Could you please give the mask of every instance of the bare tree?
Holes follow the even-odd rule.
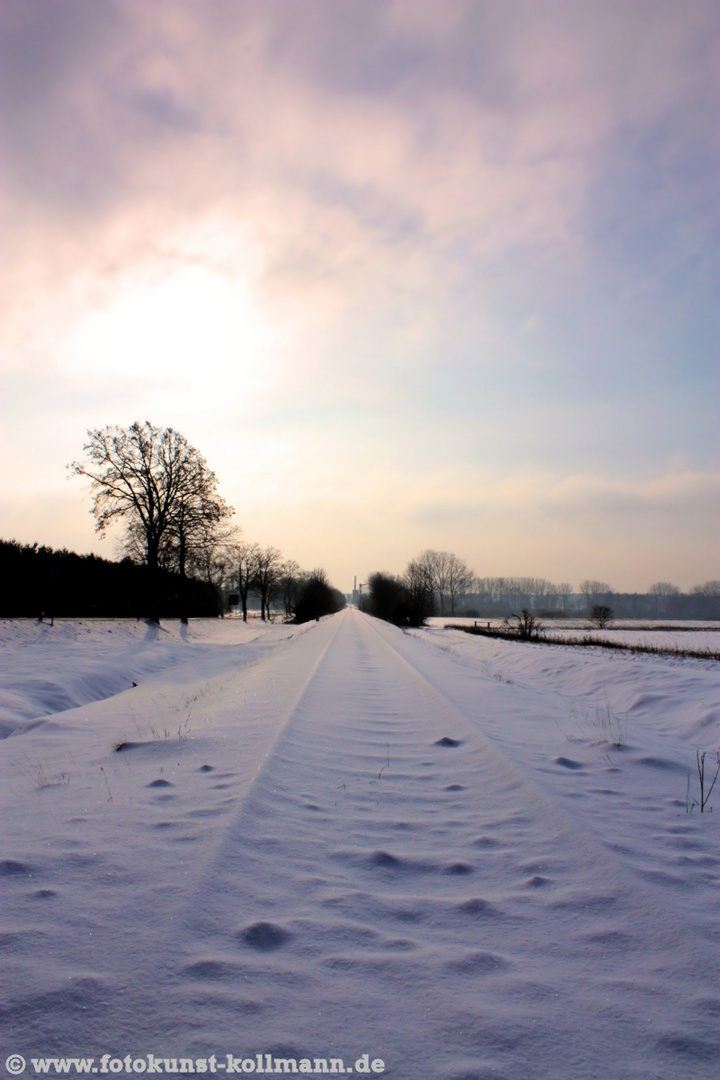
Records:
[[[682,595],[679,587],[669,582],[660,581],[650,585],[647,591],[649,595],[655,597],[656,614],[661,615],[667,610],[667,597]]]
[[[471,591],[474,578],[474,573],[468,567],[464,560],[452,553],[448,553],[447,557],[446,578],[447,591],[450,602],[450,614],[455,615],[455,605],[457,598]]]
[[[510,607],[516,610],[524,608],[530,609],[537,605],[538,601],[547,598],[556,597],[565,591],[569,594],[572,590],[571,585],[555,585],[546,580],[529,577],[498,577],[477,579],[475,587],[481,602]]]
[[[282,556],[280,551],[272,546],[257,548],[254,554],[251,585],[259,594],[261,603],[261,620],[270,619],[270,604],[278,589],[281,573]]]
[[[595,607],[602,606],[608,606],[608,602],[613,593],[612,587],[606,582],[590,580],[585,580],[580,583],[580,592],[584,595],[585,599],[586,611],[592,611]]]
[[[404,578],[408,611],[406,620],[408,625],[418,626],[423,624],[428,617],[435,614],[436,577],[434,577],[431,559],[424,557],[430,553],[426,553],[409,562]]]
[[[649,595],[663,596],[680,595],[681,591],[679,587],[669,582],[664,582],[660,581],[650,585],[647,591]]]
[[[449,579],[453,560],[461,562],[457,557],[446,551],[437,551],[433,549],[426,549],[412,561],[412,565],[430,581],[440,609],[440,615],[444,614],[445,600],[449,590]]]
[[[230,526],[224,527],[207,523],[205,529],[198,531],[189,554],[190,565],[203,580],[219,588],[226,580],[232,576],[235,569],[237,550],[240,544],[241,529]]]
[[[282,597],[286,617],[290,618],[295,612],[295,608],[300,590],[309,576],[302,571],[298,563],[293,560],[286,560],[279,569],[279,591]]]
[[[573,588],[572,584],[565,582],[560,582],[557,587],[557,595],[561,602],[561,606],[563,610],[566,610],[571,596],[573,592]]]
[[[720,596],[720,580],[711,580],[702,584],[692,587],[690,591],[690,595],[697,596]]]
[[[141,552],[143,561],[153,570],[170,560],[170,552],[175,551],[176,568],[184,575],[189,541],[201,523],[215,525],[235,512],[217,495],[217,479],[200,453],[178,432],[171,428],[159,429],[147,421],[142,424],[135,422],[128,428],[113,426],[88,431],[89,441],[83,445],[87,460],[72,462],[68,467],[72,474],[88,478],[94,496],[92,508],[98,534],[104,535],[109,525],[118,520],[126,520],[129,542]]]
[[[429,586],[432,590],[434,595],[437,595],[441,613],[443,612],[443,595],[445,583],[445,575],[443,554],[432,549],[426,549],[413,559],[409,565],[406,573],[411,572],[418,581],[422,578],[425,587]]]
[[[253,584],[257,554],[259,550],[257,543],[241,542],[235,546],[233,554],[235,561],[235,575],[242,612],[243,621],[247,623],[248,601],[248,596]]]
[[[168,534],[168,544],[174,556],[174,569],[185,578],[189,569],[200,570],[207,577],[214,553],[223,541],[233,535],[221,523],[230,516],[231,512],[224,500],[217,496],[209,497],[209,493],[199,489],[195,494],[183,493],[178,501],[178,505],[173,515],[172,526]]]
[[[610,595],[614,591],[608,583],[600,581],[589,580],[585,580],[580,583],[580,592],[587,597]]]

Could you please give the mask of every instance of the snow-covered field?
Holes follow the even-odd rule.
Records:
[[[704,621],[700,622],[688,621],[681,623],[670,620],[618,620],[602,630],[592,626],[587,619],[574,619],[562,620],[540,619],[545,636],[554,639],[594,637],[625,644],[685,650],[720,651],[720,623]],[[483,628],[489,623],[492,628],[505,628],[504,619],[460,618],[445,616],[431,619],[429,624],[435,628],[450,624],[471,626],[476,623]]]
[[[314,1072],[315,1059],[343,1059],[345,1066],[407,1080],[674,1080],[720,1076],[720,781],[710,800],[717,813],[685,812],[699,793],[694,752],[708,750],[707,769],[720,742],[718,664],[499,641],[433,627],[406,634],[352,610],[299,628],[222,620],[154,630],[133,622],[1,623],[0,778],[3,825],[0,855],[3,1053],[24,1056],[28,1077],[40,1057],[95,1057],[89,1068],[126,1075],[158,1071],[158,1058],[187,1058],[183,1069],[252,1073]]]

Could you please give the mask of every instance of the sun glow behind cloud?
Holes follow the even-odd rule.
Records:
[[[90,378],[111,384],[130,380],[175,401],[190,395],[196,406],[208,405],[219,392],[252,396],[271,390],[279,378],[278,353],[282,343],[280,329],[266,322],[255,303],[251,287],[239,278],[231,279],[203,266],[191,265],[174,269],[169,275],[138,282],[131,278],[105,306],[88,314],[69,336],[59,362],[66,373],[81,381]]]

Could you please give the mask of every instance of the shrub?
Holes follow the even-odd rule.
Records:
[[[606,605],[599,604],[593,606],[590,615],[590,620],[593,625],[600,629],[604,629],[612,622],[614,615],[613,609]]]
[[[506,625],[514,631],[520,639],[525,640],[537,639],[543,631],[544,627],[536,615],[531,612],[526,608],[523,608],[520,615],[514,614],[505,619]]]

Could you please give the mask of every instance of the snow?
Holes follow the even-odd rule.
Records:
[[[383,1059],[387,1076],[410,1080],[493,1080],[718,1077],[720,1052],[718,816],[685,809],[698,790],[694,751],[713,751],[720,741],[717,665],[704,661],[608,653],[479,638],[436,627],[408,634],[352,610],[302,627],[245,625],[234,619],[169,625],[154,636],[143,623],[1,624],[5,737],[0,743],[0,791],[4,826],[0,852],[0,938],[6,1051],[26,1056],[135,1056],[316,1058]]]
[[[95,619],[75,620],[58,620],[54,623],[16,619],[0,621],[0,738],[5,737],[24,720],[61,711],[120,692],[145,676],[197,660],[205,661],[204,670],[209,671],[208,663],[218,670],[241,663],[242,647],[254,646],[244,650],[244,658],[252,659],[270,626],[257,620],[198,620],[186,625],[176,622],[159,625],[149,621]],[[182,680],[188,673],[177,671],[175,677]]]
[[[585,638],[597,638],[626,645],[646,645],[658,648],[720,652],[720,624],[712,622],[694,622],[676,623],[666,620],[661,620],[654,623],[646,620],[619,620],[602,630],[593,626],[586,620],[541,620],[545,636],[550,639]],[[431,628],[444,627],[451,625],[472,625],[476,623],[484,628],[488,623],[495,628],[505,628],[504,620],[445,616],[430,619]]]

